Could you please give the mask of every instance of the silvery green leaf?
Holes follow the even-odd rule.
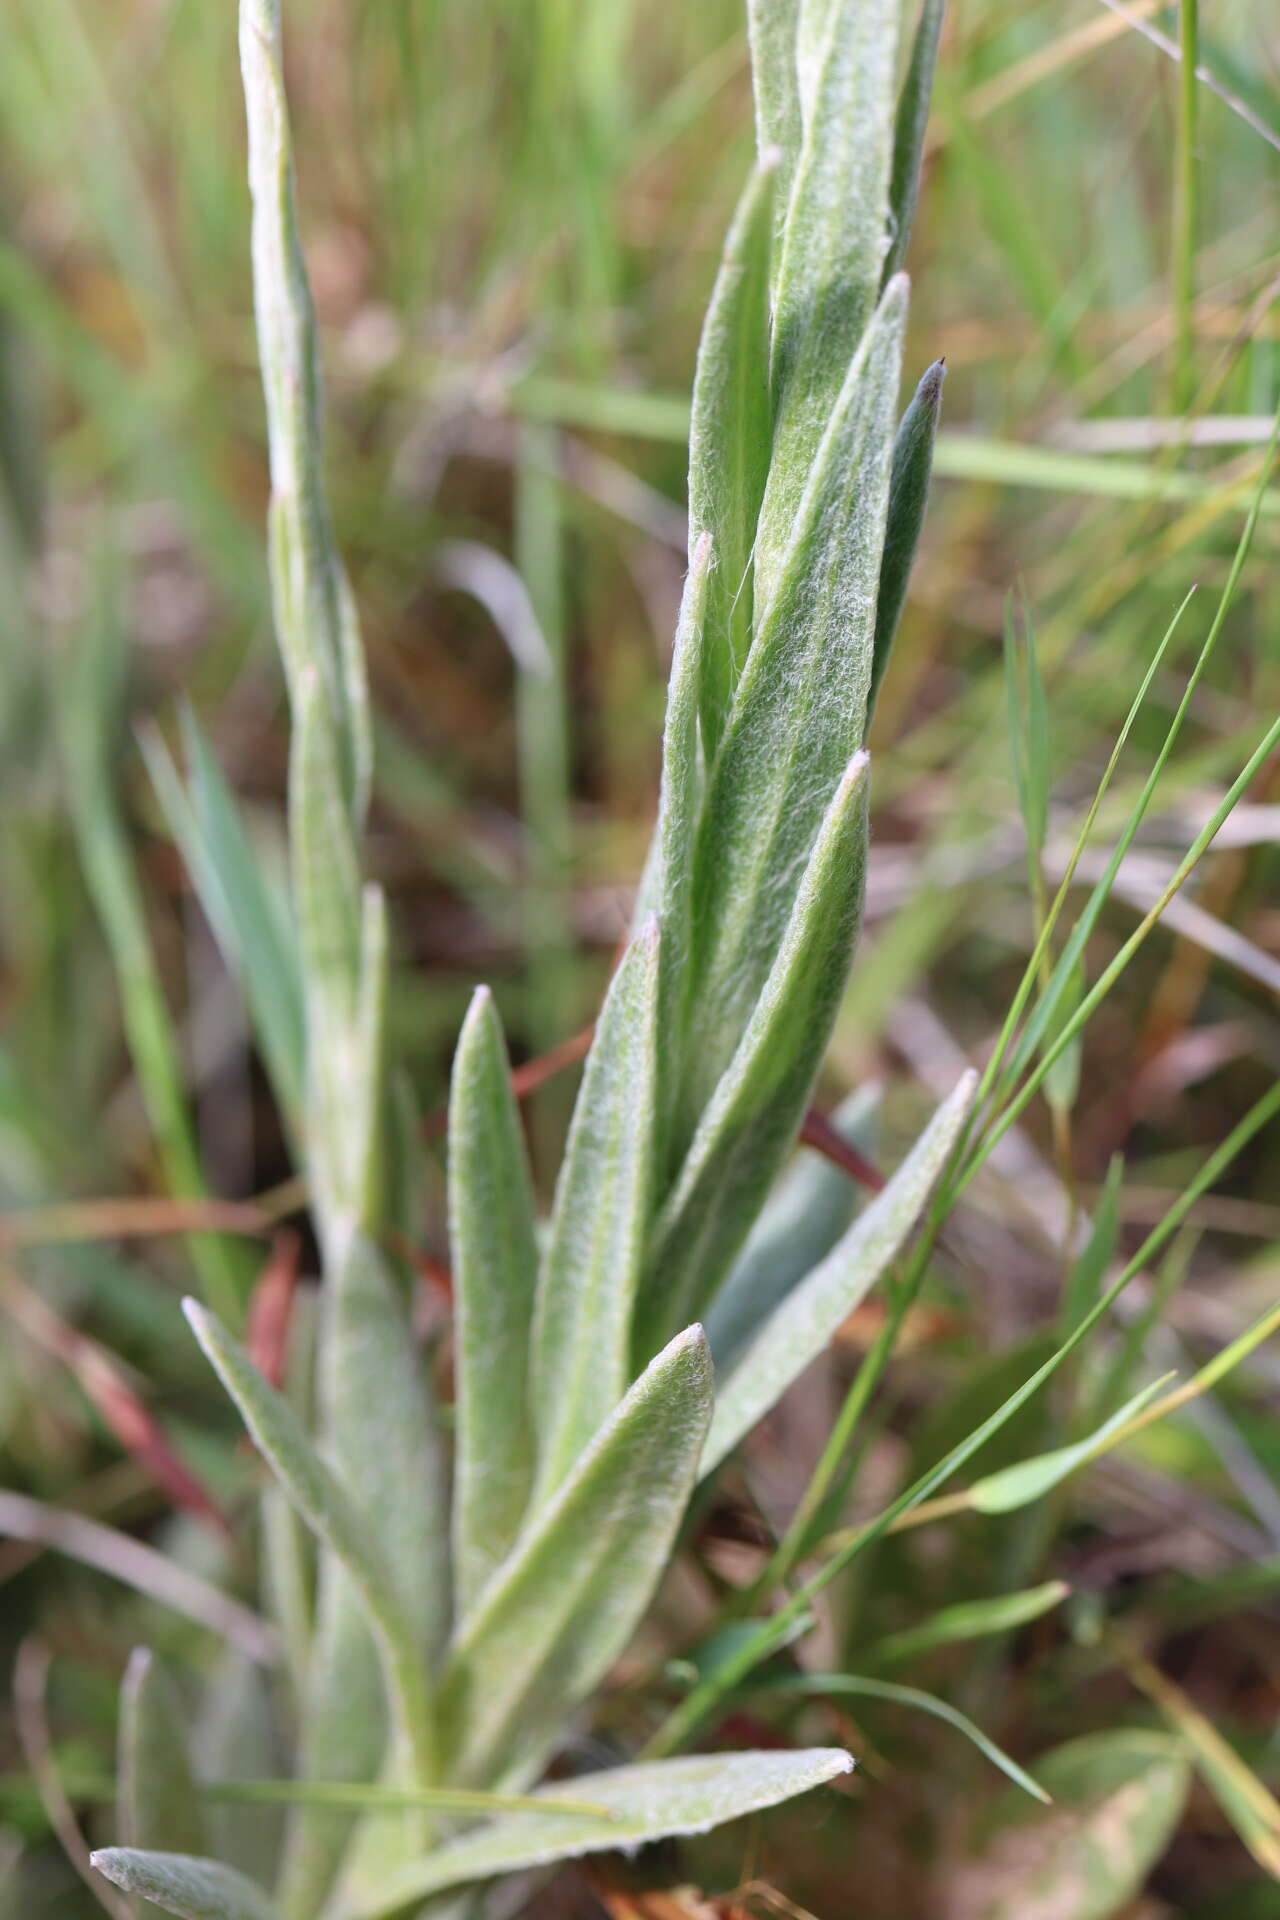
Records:
[[[799,98],[797,86],[796,57],[799,0],[748,0],[748,20],[758,154],[774,149],[781,155],[775,221],[780,224],[801,139]]]
[[[687,1087],[681,1119],[690,1128],[732,1056],[774,960],[791,908],[795,886],[842,773],[862,742],[872,667],[875,611],[905,308],[905,286],[893,281],[858,352],[791,520],[790,538],[765,607],[757,594],[756,634],[711,776],[696,849]]]
[[[861,908],[865,858],[868,759],[855,755],[836,791],[807,866],[780,948],[732,1061],[716,1088],[651,1237],[652,1253],[637,1314],[636,1357],[642,1360],[669,1332],[703,1309],[743,1240],[794,1139],[829,1033],[846,975]]]
[[[456,1425],[452,1535],[456,1615],[462,1619],[490,1574],[510,1549],[523,1518],[531,1486],[534,1438],[528,1403],[529,1344],[538,1265],[534,1202],[518,1107],[514,1097],[501,1025],[488,988],[479,988],[472,1000],[454,1058],[449,1110],[448,1173],[450,1240],[454,1293]]]
[[[170,1849],[181,1852],[201,1852],[208,1844],[188,1751],[186,1717],[171,1679],[150,1649],[137,1648],[129,1659],[121,1692],[119,1738],[118,1819],[122,1836],[129,1847]]]
[[[301,1779],[368,1781],[379,1776],[388,1746],[388,1718],[381,1664],[364,1605],[340,1562],[328,1555],[322,1562],[318,1616],[302,1695],[296,1769]],[[345,1858],[357,1821],[349,1812],[305,1805],[291,1810],[288,1821],[279,1896],[285,1920],[308,1920],[322,1910]]]
[[[239,1778],[270,1779],[279,1775],[280,1761],[275,1704],[270,1678],[238,1651],[227,1648],[209,1677],[195,1738],[195,1750],[202,1777],[215,1780]],[[274,1806],[217,1802],[208,1805],[205,1817],[211,1837],[210,1851],[218,1858],[234,1861],[249,1877],[267,1888],[275,1885],[283,1828],[282,1809]]]
[[[364,1514],[346,1488],[315,1451],[291,1406],[263,1377],[215,1316],[190,1299],[183,1306],[200,1345],[236,1404],[252,1436],[307,1524],[343,1565],[359,1595],[379,1643],[389,1695],[396,1705],[403,1741],[418,1751],[426,1742],[429,1707],[426,1669],[413,1609],[403,1601],[396,1579]]]
[[[939,360],[926,371],[901,421],[894,444],[885,535],[878,592],[872,675],[867,707],[870,716],[889,659],[909,580],[927,503],[937,421],[940,414],[945,363]]]
[[[772,404],[769,379],[769,275],[772,238],[774,176],[779,155],[770,151],[756,166],[735,212],[704,324],[694,380],[689,450],[689,507],[691,553],[702,533],[711,537],[715,565],[707,590],[701,637],[699,704],[703,739],[708,759],[714,754],[752,638],[752,552],[768,469],[772,427]]]
[[[675,1338],[636,1381],[550,1503],[535,1511],[515,1547],[457,1633],[441,1683],[442,1744],[450,1782],[498,1788],[533,1779],[563,1731],[564,1723],[626,1646],[661,1575],[694,1482],[710,1417],[712,1389],[709,1357],[702,1329],[693,1326]]]
[[[144,1899],[183,1920],[276,1920],[276,1911],[265,1892],[244,1874],[215,1860],[178,1852],[144,1851],[123,1847],[95,1851],[89,1860],[94,1869],[125,1892]]]
[[[157,796],[227,966],[243,983],[257,1039],[281,1108],[293,1120],[301,1111],[304,1057],[303,996],[295,933],[285,904],[274,889],[240,819],[236,803],[194,714],[184,706],[181,715],[188,778],[184,783],[158,730],[143,734],[142,745]]]
[[[970,1072],[961,1079],[881,1193],[871,1202],[824,1261],[785,1298],[759,1330],[718,1388],[715,1413],[702,1465],[702,1472],[710,1472],[762,1417],[828,1343],[843,1320],[852,1312],[902,1249],[952,1151],[973,1101],[978,1077]]]
[[[358,1908],[353,1920],[386,1920],[434,1892],[471,1881],[602,1851],[631,1850],[665,1837],[703,1833],[726,1822],[773,1806],[849,1773],[854,1763],[844,1750],[822,1748],[790,1752],[748,1752],[678,1758],[596,1772],[539,1790],[543,1811],[509,1815],[446,1843],[393,1878],[374,1900]],[[602,1816],[556,1812],[557,1801],[572,1798],[600,1804]]]
[[[657,1085],[660,937],[656,919],[639,930],[613,977],[597,1026],[569,1132],[539,1284],[533,1336],[533,1403],[539,1444],[534,1504],[546,1501],[621,1399],[630,1376],[630,1326],[653,1204]]]
[[[914,217],[933,77],[946,0],[923,0],[907,72],[897,105],[890,191],[890,246],[883,273],[885,282],[904,265]]]
[[[758,1326],[828,1252],[849,1225],[863,1198],[846,1171],[812,1148],[802,1147],[775,1187],[730,1272],[715,1295],[706,1318],[707,1335],[718,1376],[724,1376]],[[836,1133],[867,1156],[873,1154],[881,1088],[870,1083],[851,1094],[831,1118]]]
[[[798,87],[802,134],[783,219],[774,287],[773,384],[775,406],[774,451],[761,517],[756,559],[758,599],[767,605],[775,590],[792,522],[800,506],[808,476],[875,306],[887,247],[894,77],[898,29],[899,0],[860,0],[854,5],[802,0],[797,41]]]

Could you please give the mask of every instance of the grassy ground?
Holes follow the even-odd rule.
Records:
[[[230,16],[197,0],[14,0],[0,71],[0,1206],[0,1475],[6,1486],[133,1531],[218,1577],[244,1575],[209,1511],[243,1485],[229,1427],[176,1309],[192,1260],[243,1292],[264,1260],[262,1238],[177,1238],[170,1200],[261,1195],[290,1176],[288,1151],[139,750],[190,702],[267,846],[280,838],[284,703],[266,627],[262,418],[251,332],[239,89]],[[438,1105],[468,988],[489,978],[520,1056],[533,1057],[591,1019],[625,918],[653,811],[666,654],[683,566],[684,431],[693,349],[725,222],[751,152],[745,42],[737,0],[663,11],[574,0],[292,0],[289,49],[304,220],[327,361],[334,506],[365,622],[381,734],[372,854],[389,887],[399,950],[393,1037],[427,1111]],[[1047,691],[1052,781],[1044,871],[1050,888],[1147,663],[1185,593],[1196,589],[1103,811],[1114,833],[1164,734],[1227,573],[1280,389],[1280,59],[1267,0],[1221,0],[1201,21],[1199,56],[1214,81],[1186,94],[1170,55],[1094,0],[954,0],[912,253],[911,373],[946,354],[945,425],[924,549],[874,730],[875,838],[868,921],[823,1095],[882,1078],[886,1158],[964,1057],[982,1060],[1035,937],[1037,906],[1011,774],[1002,632],[1010,591],[1035,629]],[[827,1624],[835,1653],[855,1652],[943,1603],[1060,1577],[1073,1595],[1049,1618],[967,1654],[927,1653],[910,1667],[1024,1758],[1099,1726],[1164,1724],[1132,1661],[1144,1652],[1274,1785],[1280,1500],[1274,1345],[1189,1416],[1146,1435],[1033,1517],[906,1536],[871,1555]],[[1029,1110],[951,1224],[945,1260],[894,1367],[855,1501],[865,1504],[995,1400],[1055,1315],[1070,1254],[1115,1154],[1125,1156],[1120,1239],[1128,1251],[1280,1067],[1279,767],[1273,761],[1088,1030],[1075,1087]],[[79,1812],[94,1826],[122,1658],[139,1631],[139,1603],[67,1559],[0,1542],[5,1662],[33,1634],[56,1655],[44,1713],[25,1667],[0,1762],[0,1915],[85,1912],[32,1781],[49,1728]],[[773,1826],[760,1867],[819,1913],[931,1912],[925,1854],[943,1858],[989,1777],[951,1733],[875,1706],[851,1722],[878,1814],[855,1829]],[[1088,951],[1094,979],[1145,911],[1275,713],[1280,682],[1280,491],[1272,487],[1240,593],[1137,847]],[[1159,1310],[1134,1333],[1154,1365],[1190,1371],[1275,1298],[1280,1232],[1280,1141],[1255,1139],[1148,1279]],[[1141,1913],[1272,1913],[1264,1818],[1251,1856],[1212,1796],[1198,1789]],[[783,1512],[876,1319],[873,1312],[757,1451],[758,1499]],[[553,1080],[530,1105],[536,1158],[553,1168],[569,1087]],[[731,1572],[750,1532],[748,1505],[708,1520],[708,1558]],[[118,1215],[30,1212],[108,1197],[144,1202],[123,1233]],[[439,1193],[423,1195],[423,1250],[444,1253]],[[1176,38],[1176,13],[1135,0],[1128,13]],[[536,622],[555,671],[529,670]],[[186,1644],[153,1608],[147,1631]]]

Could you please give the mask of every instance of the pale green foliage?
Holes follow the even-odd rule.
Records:
[[[174,1852],[110,1848],[92,1854],[92,1865],[114,1884],[185,1920],[276,1920],[276,1910],[263,1890],[237,1869],[210,1859]]]
[[[277,0],[241,0],[241,51],[249,123],[255,296],[271,458],[270,554],[275,622],[294,718],[289,793],[292,919],[251,876],[248,843],[198,741],[189,741],[191,792],[155,752],[156,781],[260,1028],[284,1020],[266,1050],[305,1165],[324,1264],[313,1392],[295,1401],[270,1385],[211,1313],[188,1309],[198,1337],[315,1547],[313,1625],[309,1549],[269,1503],[269,1557],[290,1624],[299,1730],[278,1899],[284,1920],[387,1913],[470,1878],[713,1825],[830,1779],[851,1764],[842,1752],[740,1754],[621,1769],[576,1784],[614,1816],[589,1818],[550,1787],[531,1810],[433,1840],[426,1811],[449,1791],[533,1786],[643,1618],[700,1478],[750,1431],[902,1250],[969,1112],[971,1082],[960,1085],[886,1189],[849,1227],[854,1198],[842,1187],[768,1270],[767,1240],[743,1250],[795,1143],[846,980],[861,913],[871,775],[863,740],[877,662],[877,599],[883,577],[908,284],[883,268],[907,203],[893,167],[897,0],[805,0],[752,6],[762,153],[731,229],[697,364],[690,463],[691,554],[672,668],[658,825],[632,938],[609,988],[581,1085],[546,1234],[540,1237],[500,1025],[487,993],[474,1000],[457,1052],[449,1110],[449,1210],[456,1295],[451,1541],[446,1451],[387,1230],[397,1226],[398,1105],[385,1057],[387,915],[360,857],[370,759],[364,672],[354,609],[326,509],[314,321],[295,215]],[[102,1870],[176,1913],[264,1914],[266,1897],[205,1861],[111,1852]],[[895,619],[923,510],[934,410],[921,433],[910,411],[891,571]],[[897,141],[916,152],[928,85],[917,62]],[[717,1395],[701,1313],[720,1321],[728,1370]],[[382,1786],[401,1810],[343,1791]]]
[[[130,1660],[122,1687],[117,1788],[121,1837],[129,1847],[200,1853],[207,1849],[207,1835],[188,1757],[186,1724],[172,1683],[154,1654],[146,1649],[137,1649]]]

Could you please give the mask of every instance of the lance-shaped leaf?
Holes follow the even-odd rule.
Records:
[[[652,919],[640,930],[616,972],[604,1004],[576,1104],[558,1185],[550,1235],[540,1277],[533,1338],[533,1395],[539,1450],[535,1503],[545,1502],[619,1402],[630,1378],[630,1325],[652,1210],[656,1115],[660,945],[658,923]]]
[[[705,1323],[717,1375],[724,1375],[757,1328],[779,1303],[829,1251],[850,1224],[859,1206],[860,1194],[847,1172],[821,1153],[803,1147],[772,1192],[736,1262],[715,1295]],[[880,1090],[874,1083],[851,1093],[831,1119],[837,1134],[866,1155],[873,1151]]]
[[[635,1359],[641,1362],[675,1328],[702,1310],[742,1243],[794,1139],[825,1047],[847,972],[861,908],[865,860],[868,759],[855,754],[833,798],[792,909],[790,925],[740,1045],[709,1104],[652,1237],[653,1250],[637,1312]]]
[[[243,984],[257,1038],[279,1105],[291,1120],[300,1115],[303,1092],[304,1043],[303,998],[295,932],[284,902],[272,886],[242,822],[234,799],[194,714],[184,706],[181,717],[188,777],[183,782],[159,730],[147,729],[141,740],[153,786],[226,964]]]
[[[908,68],[897,105],[890,190],[890,245],[884,268],[885,282],[904,265],[917,201],[920,171],[934,72],[946,0],[923,0]]]
[[[716,1408],[702,1469],[707,1473],[743,1438],[817,1355],[823,1351],[843,1320],[852,1312],[903,1247],[951,1153],[973,1101],[978,1076],[968,1072],[946,1100],[885,1188],[869,1205],[826,1259],[785,1299],[763,1325],[718,1388]]]
[[[702,533],[711,536],[716,565],[708,586],[700,650],[700,712],[707,759],[714,754],[750,644],[752,632],[752,552],[769,463],[772,417],[769,371],[769,277],[773,211],[773,179],[779,156],[770,150],[756,166],[734,216],[703,328],[694,380],[689,452],[689,504],[691,552]]]
[[[440,1705],[444,1755],[451,1783],[499,1788],[533,1779],[563,1731],[565,1718],[586,1696],[625,1647],[663,1570],[692,1487],[711,1415],[711,1369],[703,1330],[694,1326],[680,1335],[646,1368],[550,1503],[538,1510],[456,1637],[441,1684]]]
[[[692,966],[688,1026],[697,1043],[689,1048],[682,1122],[690,1131],[735,1050],[778,950],[801,873],[837,782],[862,741],[871,676],[875,611],[905,308],[905,286],[893,282],[849,372],[793,521],[790,543],[767,607],[756,616],[756,634],[709,784],[696,851]]]
[[[275,1709],[278,1703],[269,1680],[237,1650],[227,1648],[208,1679],[194,1746],[201,1774],[207,1781],[239,1778],[272,1779],[279,1774],[281,1753]],[[206,1819],[212,1839],[206,1851],[234,1863],[262,1886],[275,1887],[283,1827],[282,1808],[267,1804],[235,1804],[220,1800],[207,1807]]]
[[[871,685],[868,698],[868,724],[887,665],[905,597],[927,503],[936,429],[941,407],[945,363],[940,360],[927,369],[901,421],[894,444],[886,525],[878,591]]]
[[[898,29],[898,0],[859,0],[855,6],[808,0],[801,8],[797,53],[802,140],[790,185],[775,275],[772,373],[775,404],[774,451],[761,516],[756,558],[758,598],[766,604],[772,597],[810,469],[875,306],[887,247],[894,77]]]
[[[121,1692],[119,1739],[118,1816],[121,1834],[127,1846],[199,1853],[209,1844],[188,1753],[186,1721],[172,1682],[150,1649],[138,1648],[130,1657]]]
[[[463,1618],[492,1571],[508,1552],[524,1515],[531,1484],[534,1439],[528,1404],[529,1344],[538,1265],[533,1192],[501,1025],[488,988],[477,989],[463,1026],[454,1063],[449,1110],[448,1199],[454,1296],[456,1423],[453,1513],[453,1561],[457,1617]]]
[[[763,154],[774,148],[779,152],[779,176],[774,218],[779,225],[784,217],[791,179],[800,146],[801,130],[796,58],[799,0],[748,0],[748,21],[758,153]]]
[[[689,1757],[620,1767],[544,1788],[536,1796],[540,1811],[509,1815],[437,1848],[428,1857],[397,1874],[373,1901],[358,1908],[354,1920],[385,1920],[436,1891],[521,1869],[617,1848],[629,1851],[665,1837],[703,1833],[727,1821],[768,1808],[851,1772],[854,1761],[841,1749],[823,1748],[789,1752],[747,1752]],[[574,1798],[600,1805],[600,1817],[558,1810],[558,1802]]]
[[[215,1316],[188,1299],[183,1307],[200,1344],[240,1412],[254,1440],[307,1524],[343,1565],[361,1599],[380,1645],[389,1694],[396,1705],[403,1737],[419,1757],[427,1739],[428,1687],[421,1642],[411,1608],[404,1604],[395,1579],[362,1513],[345,1487],[315,1451],[290,1404],[263,1377]]]
[[[178,1852],[144,1851],[124,1847],[99,1850],[91,1855],[91,1865],[117,1887],[185,1920],[276,1920],[276,1910],[265,1892],[244,1874],[215,1860]]]
[[[1069,1445],[1023,1460],[977,1480],[968,1490],[968,1504],[977,1511],[989,1514],[1012,1512],[1040,1499],[1099,1453],[1106,1451],[1111,1436],[1119,1431],[1167,1385],[1171,1376],[1164,1376],[1143,1388],[1089,1436]]]

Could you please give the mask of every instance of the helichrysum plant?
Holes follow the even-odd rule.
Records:
[[[840,1749],[659,1757],[542,1785],[581,1712],[643,1618],[694,1493],[815,1356],[903,1247],[964,1125],[974,1089],[964,1080],[871,1206],[799,1221],[767,1196],[794,1145],[845,980],[861,915],[870,770],[864,740],[920,529],[943,371],[930,368],[899,426],[908,237],[941,5],[926,0],[898,95],[899,0],[755,0],[750,13],[759,157],[732,224],[697,359],[690,457],[691,554],[670,679],[659,818],[632,934],[598,1019],[545,1232],[539,1225],[497,1010],[481,987],[465,1020],[454,1065],[447,1138],[456,1404],[448,1443],[393,1256],[413,1179],[412,1114],[385,1057],[386,913],[380,889],[361,880],[360,844],[371,770],[367,700],[357,619],[325,505],[314,322],[295,215],[277,0],[242,0],[240,34],[250,141],[254,279],[272,472],[269,546],[276,630],[291,697],[292,925],[280,924],[198,738],[187,791],[155,760],[212,921],[246,979],[266,1058],[308,1175],[324,1275],[312,1382],[280,1392],[205,1305],[189,1304],[190,1323],[274,1476],[263,1527],[271,1596],[286,1644],[297,1741],[281,1847],[257,1808],[201,1798],[164,1673],[140,1655],[125,1683],[119,1846],[94,1856],[108,1879],[174,1914],[243,1920],[373,1920],[567,1856],[697,1831],[832,1780],[852,1764]],[[261,1724],[266,1678],[241,1690],[250,1721]],[[227,1755],[261,1750],[228,1735]]]

